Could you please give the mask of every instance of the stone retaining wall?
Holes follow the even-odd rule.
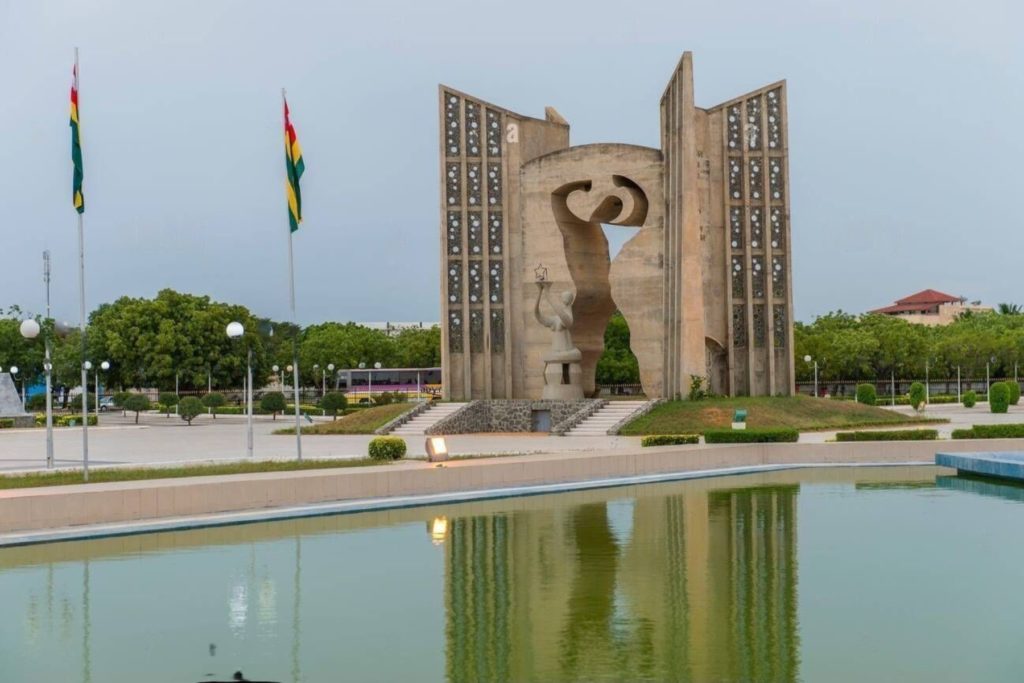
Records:
[[[567,401],[547,400],[510,399],[508,400],[485,400],[472,401],[464,408],[437,423],[427,430],[428,434],[508,433],[532,431],[532,413],[536,410],[549,411],[552,428],[564,423],[582,410],[594,405],[600,406],[602,399],[586,399]]]

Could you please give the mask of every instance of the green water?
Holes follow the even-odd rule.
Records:
[[[939,476],[933,468],[845,468],[756,475],[10,549],[0,551],[0,681],[184,682],[226,680],[238,669],[252,679],[278,681],[546,681],[651,680],[706,681],[1018,681],[1024,677],[1024,489]]]

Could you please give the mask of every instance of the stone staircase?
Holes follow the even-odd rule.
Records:
[[[426,410],[390,432],[391,435],[402,436],[422,436],[428,428],[467,405],[467,403],[456,403],[439,403],[432,405]]]
[[[567,437],[580,436],[602,436],[607,435],[608,430],[626,418],[644,407],[648,402],[643,400],[629,401],[613,400],[574,427],[565,434]]]

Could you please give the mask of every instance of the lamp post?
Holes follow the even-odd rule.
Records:
[[[97,422],[97,426],[99,422],[100,402],[101,394],[99,378],[99,371],[101,370],[105,372],[109,370],[111,364],[107,361],[102,361],[96,370],[95,375],[95,407]]]
[[[990,401],[990,389],[991,385],[990,376],[990,366],[998,361],[995,356],[991,356],[989,360],[986,363],[986,401]]]
[[[814,359],[809,355],[804,355],[804,361],[808,363],[813,362],[814,374],[814,396],[817,398],[819,394],[818,389],[818,364],[816,359]]]
[[[26,319],[20,324],[19,329],[21,336],[27,340],[31,340],[38,336],[40,329],[38,322],[33,319]],[[22,401],[22,409],[24,412],[26,405],[24,385],[24,381],[23,380]]]
[[[329,371],[332,375],[335,369],[335,365],[332,363],[328,363],[326,370],[323,374],[322,397],[326,395],[326,375]]]
[[[283,388],[283,375],[281,372],[281,367],[276,364],[272,365],[272,370],[279,378],[279,383]]]
[[[895,372],[894,367],[891,371],[891,406],[895,407],[896,403],[895,402]]]
[[[930,360],[926,359],[925,364],[925,379],[926,377],[925,387],[926,391],[925,402],[926,406],[929,402],[930,397],[929,374],[929,361]]]
[[[252,370],[252,349],[248,346],[247,354],[246,391],[247,417],[247,454],[250,459],[254,457],[253,439]],[[244,333],[244,328],[241,323],[234,321],[227,325],[226,330],[227,336],[232,339],[238,339],[243,337]]]
[[[13,380],[17,383],[17,376],[20,369],[16,366],[11,366],[9,371],[12,376]],[[25,402],[24,379],[22,379],[22,389],[21,396],[22,410],[24,413],[25,407]]]
[[[961,369],[959,365],[957,367],[957,402],[958,404],[962,402],[961,391]]]

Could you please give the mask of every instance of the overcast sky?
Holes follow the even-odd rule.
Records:
[[[552,104],[571,122],[573,144],[609,141],[659,146],[658,98],[682,50],[694,51],[697,105],[709,106],[777,79],[788,78],[795,303],[800,320],[839,308],[859,312],[928,287],[990,303],[1024,300],[1021,284],[1024,135],[1024,52],[1019,39],[1024,10],[1017,0],[981,0],[968,4],[933,0],[776,0],[772,2],[444,1],[315,2],[307,0],[0,0],[0,250],[0,304],[42,309],[41,252],[48,247],[53,255],[54,314],[77,321],[76,231],[71,199],[67,101],[74,45],[81,48],[81,114],[85,156],[87,307],[128,294],[150,296],[165,286],[247,305],[257,314],[288,319],[287,251],[279,88],[286,85],[307,167],[303,182],[305,221],[295,240],[298,316],[303,323],[331,320],[438,320],[437,83],[442,82],[523,114],[539,116]]]

